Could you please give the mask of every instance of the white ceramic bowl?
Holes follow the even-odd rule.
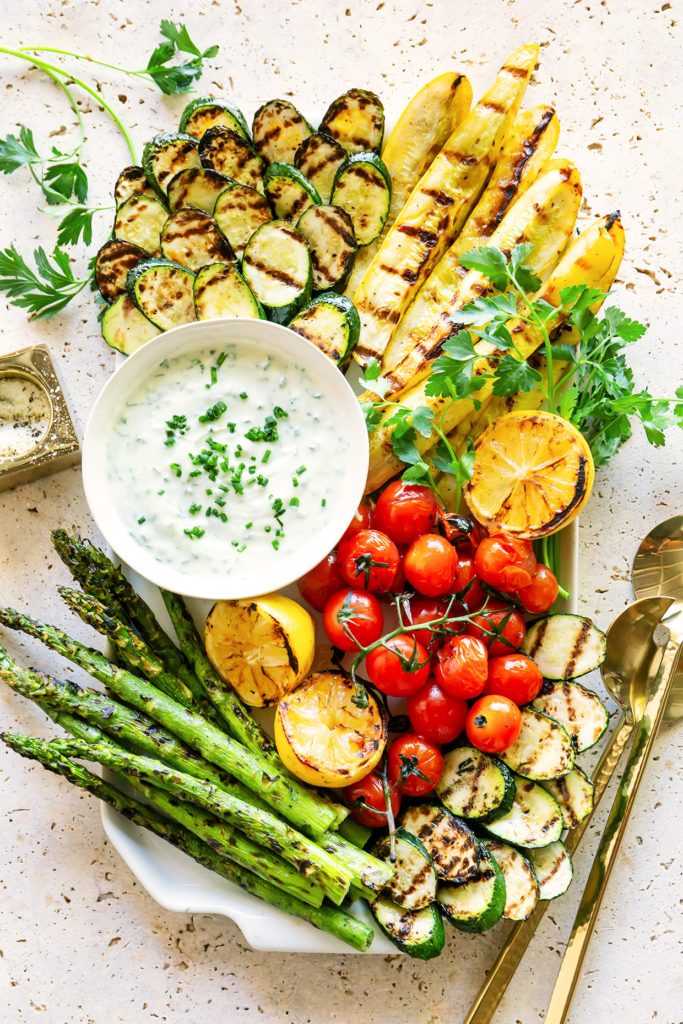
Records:
[[[197,322],[170,330],[144,345],[118,368],[102,391],[89,417],[83,445],[83,480],[87,501],[98,527],[116,554],[139,574],[159,586],[188,596],[214,599],[250,597],[285,587],[317,564],[332,549],[347,526],[363,494],[368,465],[367,435],[361,408],[349,384],[328,357],[303,338],[284,327],[257,319],[233,319]],[[340,460],[333,498],[322,508],[312,511],[307,543],[287,556],[240,559],[238,555],[227,577],[207,570],[182,570],[171,562],[163,563],[137,541],[123,519],[107,474],[108,448],[114,426],[129,396],[163,359],[241,341],[264,346],[267,352],[276,352],[285,362],[298,362],[326,397],[322,414],[342,425],[353,457]],[[130,448],[130,459],[136,458],[135,447]]]

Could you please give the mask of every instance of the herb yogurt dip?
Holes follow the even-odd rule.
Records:
[[[306,368],[254,342],[241,341],[217,347],[208,347],[160,361],[130,395],[115,423],[107,449],[107,477],[111,495],[130,535],[160,563],[171,564],[179,570],[229,576],[246,559],[289,559],[307,545],[316,522],[323,523],[327,503],[333,501],[341,465],[352,457],[350,445],[324,391]]]

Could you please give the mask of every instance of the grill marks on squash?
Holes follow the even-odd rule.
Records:
[[[163,230],[161,238],[162,251],[165,257],[194,271],[208,264],[220,262],[235,262],[235,256],[229,244],[219,230],[214,219],[204,212],[195,208],[182,208],[168,218]]]
[[[268,163],[277,162],[292,164],[296,152],[301,144],[311,133],[311,127],[296,108],[288,100],[274,99],[261,106],[255,113],[253,123],[253,137],[255,147]]]
[[[126,292],[126,279],[128,271],[140,261],[149,258],[150,254],[139,246],[125,240],[114,238],[105,243],[97,253],[95,265],[95,277],[97,285],[103,298],[110,303]]]
[[[401,826],[413,834],[421,841],[430,857],[439,877],[452,882],[464,882],[478,873],[480,859],[476,840],[467,826],[445,809],[425,804],[421,804],[408,808],[402,817]]]
[[[331,196],[334,181],[337,171],[346,158],[346,154],[343,148],[333,139],[322,133],[318,132],[310,135],[303,141],[295,153],[293,162],[295,166],[317,190],[324,202],[328,202]]]
[[[208,130],[199,144],[199,156],[203,167],[217,171],[238,182],[251,186],[259,191],[263,191],[263,174],[266,166],[261,156],[254,152],[250,144],[236,132],[219,126]]]
[[[332,102],[321,122],[320,129],[337,141],[347,152],[380,151],[384,127],[384,111],[382,103],[377,95],[369,91],[353,88]]]

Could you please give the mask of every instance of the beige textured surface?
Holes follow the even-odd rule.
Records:
[[[85,51],[135,67],[147,60],[160,16],[183,17],[200,43],[221,42],[221,52],[200,88],[231,95],[250,118],[258,103],[277,95],[293,97],[304,113],[318,114],[335,95],[354,84],[378,90],[392,120],[419,84],[452,65],[463,68],[480,94],[512,46],[537,38],[543,50],[527,103],[556,103],[563,129],[560,150],[576,160],[583,174],[586,216],[621,208],[627,233],[627,254],[618,287],[620,303],[652,324],[649,334],[633,349],[637,378],[659,394],[683,379],[680,237],[680,138],[673,135],[681,120],[680,36],[675,3],[466,0],[331,3],[198,0],[186,7],[137,1],[4,3],[0,4],[3,44],[47,43]],[[401,958],[308,958],[252,952],[225,918],[170,915],[153,903],[104,839],[95,802],[70,792],[61,781],[1,750],[0,760],[0,1021],[57,1024],[135,1024],[142,1021],[197,1024],[204,1021],[421,1024],[460,1022],[503,937],[503,928],[483,937],[451,936],[444,956],[426,965]],[[657,743],[608,894],[570,1019],[574,1023],[680,1024],[683,1017],[682,888],[680,868],[681,728],[669,727]],[[637,435],[599,477],[581,528],[582,607],[605,627],[629,599],[628,568],[638,540],[651,525],[682,508],[681,441],[672,435],[667,451],[654,451]],[[59,523],[92,533],[77,471],[0,496],[0,599],[63,623],[68,617],[55,600],[54,585],[67,579],[49,546],[49,530]],[[59,357],[79,429],[114,363],[99,337],[93,308],[86,296],[50,325],[32,324],[15,308],[3,315],[0,352],[44,340]],[[596,837],[594,830],[577,859],[575,887],[550,909],[496,1019],[501,1024],[540,1022]],[[49,132],[73,131],[70,113],[55,88],[15,61],[3,58],[2,136],[26,122],[44,145]],[[15,241],[24,253],[40,241],[52,247],[54,224],[35,210],[36,194],[23,173],[1,180],[0,245]],[[183,100],[165,100],[137,81],[101,72],[96,78],[121,108],[139,146],[155,131],[174,124]],[[85,101],[91,193],[104,199],[126,157],[125,148],[93,105]],[[43,730],[43,718],[31,706],[2,691],[0,720],[30,733]],[[69,677],[71,673],[33,645],[26,657]]]

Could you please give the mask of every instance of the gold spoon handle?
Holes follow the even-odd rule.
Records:
[[[489,1024],[549,904],[547,901],[539,904],[530,918],[515,925],[497,959],[482,986],[463,1024]],[[634,725],[622,714],[599,761],[594,774],[594,810],[600,801],[617,766],[626,745],[634,730]],[[590,822],[592,813],[578,826],[570,831],[564,842],[570,854],[574,852]]]
[[[571,934],[556,981],[548,1011],[544,1019],[546,1024],[564,1024],[569,1010],[608,881],[617,856],[635,798],[666,704],[673,680],[683,638],[670,639],[664,650],[653,688],[637,728],[636,736],[577,912]]]

